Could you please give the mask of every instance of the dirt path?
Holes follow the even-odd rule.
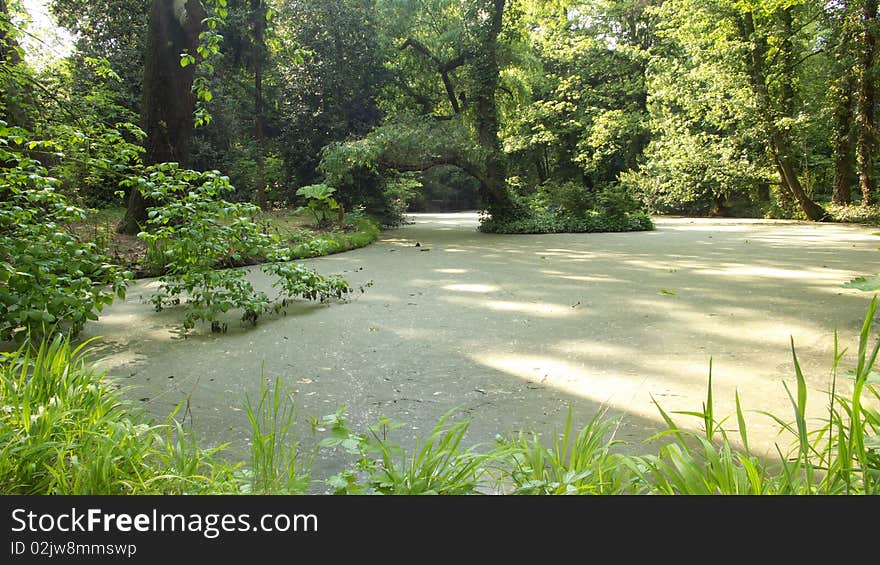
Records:
[[[699,410],[705,395],[710,356],[714,367],[716,414],[734,414],[734,392],[738,390],[746,410],[769,410],[787,418],[792,412],[782,382],[794,383],[789,338],[793,337],[810,386],[812,415],[824,414],[835,327],[839,327],[842,345],[852,348],[872,295],[839,287],[853,276],[878,271],[878,239],[868,228],[754,220],[659,219],[656,232],[631,234],[496,236],[477,233],[475,214],[414,215],[415,224],[390,232],[369,248],[309,262],[323,272],[343,272],[354,284],[373,280],[374,286],[347,305],[298,305],[285,316],[264,320],[253,330],[232,321],[228,335],[216,336],[203,327],[184,340],[174,331],[180,312],[155,313],[143,300],[153,283],[140,280],[126,301],[113,305],[85,334],[103,336],[101,351],[111,374],[153,413],[162,418],[189,393],[194,428],[210,443],[233,441],[229,454],[242,455],[248,432],[243,399],[259,395],[260,379],[280,379],[295,389],[299,416],[322,416],[346,405],[353,425],[361,430],[383,417],[405,424],[398,433],[404,444],[414,435],[426,435],[443,412],[459,406],[471,415],[470,443],[492,441],[496,434],[526,429],[546,433],[561,429],[569,405],[580,425],[604,407],[627,417],[617,436],[637,443],[661,427],[652,396],[667,410]],[[771,449],[774,442],[788,443],[768,417],[749,415],[752,443]],[[316,462],[317,476],[334,470],[339,461],[329,456]],[[698,425],[696,420],[681,415],[680,423]],[[268,284],[257,271],[253,278],[260,286]]]

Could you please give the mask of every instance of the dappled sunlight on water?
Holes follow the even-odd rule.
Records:
[[[413,224],[385,233],[378,243],[360,250],[307,262],[325,273],[342,272],[355,284],[375,283],[347,304],[315,305],[297,302],[285,315],[267,316],[253,329],[231,319],[229,334],[214,336],[202,325],[186,340],[173,330],[183,317],[179,309],[157,313],[141,299],[155,283],[138,282],[127,301],[110,306],[97,324],[88,324],[86,335],[106,335],[106,362],[127,374],[153,398],[175,397],[178,378],[200,383],[192,398],[195,417],[209,433],[233,428],[247,435],[247,422],[225,409],[244,394],[258,395],[261,373],[283,377],[296,385],[303,413],[318,416],[347,405],[353,421],[367,424],[386,416],[425,430],[448,409],[463,408],[476,419],[472,431],[485,441],[508,429],[559,429],[569,405],[582,417],[606,406],[633,419],[632,438],[663,425],[654,400],[668,410],[699,410],[705,398],[711,359],[718,417],[733,415],[738,392],[747,411],[768,410],[787,417],[791,406],[781,382],[793,383],[792,337],[807,376],[813,416],[824,413],[835,327],[840,330],[841,347],[852,351],[871,295],[840,286],[852,277],[878,271],[880,238],[859,227],[751,220],[658,219],[658,231],[645,233],[510,236],[477,233],[477,214],[412,214]],[[778,440],[772,420],[749,411],[749,426],[766,446]],[[680,424],[697,429],[700,421],[682,415]],[[271,284],[256,271],[253,278],[261,289]]]

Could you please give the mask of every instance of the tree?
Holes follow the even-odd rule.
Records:
[[[289,195],[293,197],[296,187],[314,184],[319,180],[320,149],[329,144],[365,135],[381,122],[382,112],[377,101],[388,74],[384,67],[384,52],[375,2],[371,0],[326,0],[319,2],[300,0],[285,0],[279,3],[274,25],[275,35],[272,56],[276,87],[272,110],[275,116],[274,134],[284,165]]]
[[[500,88],[500,55],[506,4],[506,0],[471,0],[464,2],[432,0],[430,13],[417,10],[415,3],[387,3],[381,7],[391,23],[386,28],[398,45],[396,67],[399,73],[395,85],[399,89],[395,110],[401,117],[388,123],[367,142],[378,165],[389,171],[406,172],[423,171],[439,165],[453,165],[467,172],[479,181],[479,192],[483,206],[493,214],[509,214],[515,209],[507,187],[507,161],[500,142],[500,120],[497,94]],[[325,170],[339,152],[334,152],[324,165]],[[474,134],[465,134],[471,127]]]
[[[71,69],[74,91],[87,95],[102,77],[95,76],[94,69],[85,62],[92,59],[107,59],[110,67],[121,79],[111,85],[115,100],[128,110],[140,114],[143,101],[143,79],[149,16],[153,0],[51,0],[49,4],[50,10],[60,25],[70,31],[75,39],[75,50],[71,57],[72,61]]]
[[[818,221],[826,218],[827,212],[808,196],[801,183],[796,168],[790,127],[786,126],[784,120],[793,118],[794,90],[794,75],[799,55],[794,52],[793,33],[793,5],[773,10],[763,23],[764,29],[755,25],[760,13],[750,8],[735,15],[741,39],[747,47],[745,51],[745,67],[757,106],[758,119],[763,123],[768,149],[773,163],[779,174],[781,186],[790,193],[808,219]],[[771,42],[779,45],[777,54],[770,54]],[[780,68],[773,68],[767,63],[776,59]]]
[[[801,162],[796,152],[805,121],[817,118],[801,111],[805,106],[801,76],[804,64],[824,51],[815,46],[809,33],[818,17],[816,4],[802,0],[745,0],[737,2],[682,0],[667,0],[659,11],[663,37],[670,43],[665,48],[669,58],[681,60],[705,78],[706,94],[696,90],[685,91],[675,104],[692,108],[695,102],[688,97],[707,103],[698,113],[723,127],[711,127],[706,132],[707,136],[727,138],[732,134],[741,147],[759,146],[777,178],[779,200],[792,200],[809,220],[823,220],[828,214],[809,195],[802,182]]]
[[[12,21],[6,0],[0,0],[0,119],[10,125],[15,125],[23,127],[32,127],[32,122],[28,109],[33,99],[29,73],[22,58],[22,52],[16,36],[18,31]]]
[[[876,74],[875,70],[878,5],[877,0],[863,0],[861,16],[861,50],[858,66],[859,81],[857,122],[859,127],[857,147],[857,161],[863,207],[877,204],[876,183],[874,172],[874,155],[877,144],[875,113],[876,96],[875,87]]]
[[[525,79],[518,85],[507,83],[506,88],[523,94],[511,98],[503,89],[504,101],[514,99],[514,104],[505,104],[503,137],[504,145],[514,156],[511,162],[517,163],[512,173],[532,184],[570,182],[580,183],[585,192],[598,192],[618,181],[622,172],[638,170],[642,153],[647,142],[647,73],[648,55],[656,40],[655,19],[651,12],[657,2],[640,0],[609,0],[598,2],[532,2],[523,4],[524,14],[520,26],[526,30],[528,40],[516,46],[523,52],[514,71]]]
[[[196,53],[203,20],[208,14],[197,0],[154,0],[150,14],[146,61],[144,69],[144,97],[142,119],[147,137],[145,143],[145,164],[150,165],[168,162],[176,162],[183,166],[187,165],[189,158],[189,143],[194,123],[195,98],[192,88],[195,75],[195,65],[182,66],[181,53]],[[132,189],[129,194],[126,214],[119,227],[120,232],[133,235],[138,233],[147,220],[147,210],[149,203],[138,190]]]
[[[830,13],[830,24],[834,45],[832,62],[836,76],[832,79],[829,90],[832,105],[831,122],[833,144],[834,172],[832,203],[839,205],[848,205],[852,198],[851,184],[855,167],[855,156],[854,145],[856,134],[854,115],[856,104],[856,86],[859,79],[854,72],[856,68],[852,18],[853,7],[851,2],[842,2],[839,9]]]
[[[263,71],[266,48],[265,39],[265,26],[268,14],[266,5],[263,0],[251,0],[251,14],[253,21],[253,51],[254,97],[254,125],[256,145],[256,167],[255,194],[256,204],[263,210],[267,209],[265,168],[265,119],[263,107]]]
[[[476,86],[474,91],[477,138],[478,145],[485,151],[484,177],[481,181],[481,198],[492,216],[510,212],[511,204],[510,196],[506,186],[507,174],[507,161],[501,149],[499,137],[499,117],[496,96],[499,85],[498,43],[502,28],[506,0],[486,0],[474,6],[471,16],[474,20],[483,20],[477,27],[477,39],[478,51],[474,54],[473,73]]]

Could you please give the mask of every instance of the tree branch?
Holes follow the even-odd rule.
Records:
[[[444,63],[423,44],[418,40],[409,38],[400,46],[400,50],[411,48],[420,53],[434,63],[437,71],[440,75],[449,101],[455,114],[461,113],[461,107],[455,91],[454,85],[449,75],[451,71],[464,65],[468,57],[467,54],[462,54],[450,61]]]

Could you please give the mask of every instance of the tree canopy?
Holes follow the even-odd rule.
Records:
[[[88,136],[116,135],[145,151],[110,169],[174,161],[197,170],[219,170],[230,176],[236,197],[266,208],[299,203],[298,189],[322,182],[333,186],[340,203],[349,209],[360,206],[392,225],[407,207],[415,209],[439,195],[475,205],[496,217],[601,212],[608,190],[646,211],[830,219],[840,207],[876,204],[876,1],[763,0],[719,1],[673,0],[329,0],[317,3],[294,0],[140,0],[136,2],[51,0],[51,13],[76,38],[72,55],[42,69],[31,68],[15,36],[26,32],[18,2],[2,2],[3,110],[7,124],[28,127],[41,140],[75,128]],[[45,162],[74,199],[110,203],[120,187],[110,174],[64,163]],[[129,194],[130,221],[124,227],[134,234],[144,223],[147,203]]]

